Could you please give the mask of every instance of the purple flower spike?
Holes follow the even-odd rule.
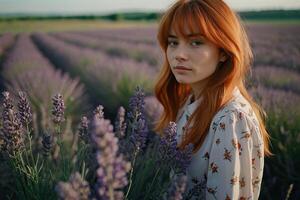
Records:
[[[89,119],[88,121],[87,117],[83,116],[81,119],[81,121],[80,125],[78,129],[79,136],[81,140],[82,140],[86,143],[88,143],[89,139],[88,130]]]
[[[193,154],[194,145],[192,144],[190,144],[186,146],[184,150],[178,150],[176,156],[177,169],[179,173],[186,173],[186,171],[191,162],[192,158],[192,152]]]
[[[162,161],[170,162],[171,161],[174,159],[177,153],[177,141],[175,135],[176,137],[176,127],[177,127],[175,122],[170,122],[168,127],[165,129],[165,133],[161,139],[159,147],[160,159]]]
[[[144,114],[145,104],[144,100],[145,96],[143,90],[138,87],[137,86],[134,96],[130,98],[129,103],[130,113],[129,111],[128,117],[132,119],[142,117]]]
[[[52,150],[54,143],[54,141],[53,136],[47,133],[43,135],[42,140],[43,152],[44,156],[48,156]]]
[[[116,134],[119,138],[123,138],[125,136],[125,132],[127,127],[127,125],[125,121],[125,109],[121,106],[119,109],[117,119],[115,123],[115,127],[116,131],[115,129]]]
[[[30,105],[26,97],[26,94],[23,92],[19,92],[18,94],[19,98],[18,107],[19,112],[19,116],[21,121],[24,126],[28,125],[32,120],[32,116],[31,109]]]
[[[56,191],[58,195],[59,199],[70,200],[87,200],[89,199],[90,191],[89,185],[87,181],[84,180],[78,172],[75,172],[77,173],[71,175],[68,182],[59,182],[55,188]]]
[[[55,95],[52,99],[53,105],[52,113],[53,117],[53,121],[55,124],[59,124],[65,120],[64,116],[64,112],[65,108],[64,101],[61,94],[59,94]]]
[[[104,118],[104,112],[103,111],[104,107],[102,105],[98,105],[100,106],[97,106],[93,113],[94,113],[94,115],[100,119]]]
[[[100,117],[95,113],[93,124],[92,139],[97,149],[97,163],[98,161],[97,178],[96,191],[99,198],[107,200],[112,199],[120,200],[124,198],[123,192],[121,191],[128,183],[126,174],[128,173],[131,168],[130,162],[125,161],[122,154],[118,155],[119,146],[118,145],[118,139],[113,132],[113,127],[110,123],[110,121]]]
[[[176,132],[177,126],[175,122],[170,122],[168,127],[165,129],[165,133],[161,139],[159,147],[159,162],[164,162],[169,164],[174,169],[175,169],[176,173],[181,173],[185,174],[186,170],[189,165],[191,161],[192,156],[193,146],[194,145],[190,144],[183,150],[181,150],[177,147]]]
[[[8,92],[3,92],[4,99],[3,102],[3,111],[2,116],[3,120],[2,124],[2,128],[0,132],[0,136],[1,148],[2,149],[6,151],[10,154],[24,147],[24,136],[23,132],[22,123],[13,109],[13,105]]]
[[[144,94],[142,90],[138,87],[137,88],[134,96],[130,98],[129,104],[130,112],[128,113],[128,117],[130,121],[130,127],[131,131],[130,140],[134,146],[134,149],[138,151],[143,148],[145,147],[146,142],[148,135],[148,126],[146,122],[145,112],[144,109],[145,105],[144,98]]]
[[[10,96],[9,92],[6,91],[2,93],[3,97],[4,97],[3,100],[3,109],[4,107],[2,115],[3,121],[8,120],[9,120],[9,116],[8,111],[10,109],[12,109],[13,111],[14,107],[12,103],[12,99],[11,101],[9,94]]]

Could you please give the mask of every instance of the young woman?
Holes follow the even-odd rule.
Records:
[[[223,0],[179,0],[167,10],[160,23],[158,34],[158,41],[165,55],[165,60],[159,77],[155,87],[156,96],[165,109],[155,129],[161,132],[171,120],[177,122],[177,138],[179,142],[179,147],[183,148],[190,143],[194,143],[194,152],[191,164],[188,169],[188,189],[193,188],[192,179],[198,179],[200,186],[201,199],[258,199],[263,174],[264,156],[271,154],[268,147],[269,137],[264,125],[262,109],[255,103],[245,88],[245,77],[249,71],[252,58],[252,54],[246,34],[237,16],[226,4]]]

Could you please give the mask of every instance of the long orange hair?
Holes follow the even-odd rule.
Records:
[[[155,95],[164,108],[162,115],[156,125],[155,130],[161,133],[170,121],[175,121],[178,111],[184,103],[191,92],[191,87],[186,84],[178,83],[175,78],[170,69],[166,54],[168,43],[167,39],[171,28],[173,28],[174,32],[179,36],[187,40],[187,34],[183,32],[185,25],[193,33],[201,31],[201,34],[208,40],[214,44],[227,55],[227,60],[219,65],[216,70],[208,79],[206,86],[202,91],[202,98],[201,103],[187,122],[188,127],[192,121],[196,121],[185,136],[179,146],[180,148],[184,148],[188,143],[194,143],[194,152],[199,150],[208,132],[212,120],[215,115],[232,97],[232,91],[236,85],[242,94],[250,103],[259,121],[260,129],[264,143],[264,155],[271,155],[269,148],[269,135],[264,125],[265,114],[262,109],[252,98],[248,93],[245,86],[245,76],[249,71],[253,57],[247,36],[238,16],[227,6],[223,0],[179,0],[170,7],[163,16],[159,25],[157,37],[159,43],[164,53],[164,64],[155,85]]]

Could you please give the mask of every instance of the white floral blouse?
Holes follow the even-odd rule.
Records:
[[[241,94],[237,86],[233,92],[233,99],[228,103],[214,116],[207,135],[201,148],[193,155],[191,164],[188,169],[188,185],[187,194],[196,184],[195,190],[191,193],[198,196],[190,199],[204,199],[231,200],[258,199],[259,195],[263,172],[264,161],[263,154],[263,141],[260,133],[258,120],[249,103]],[[179,110],[177,120],[177,140],[179,142],[187,120],[198,106],[200,99],[191,103],[191,97],[190,95],[184,106]],[[197,182],[191,181],[197,179]]]

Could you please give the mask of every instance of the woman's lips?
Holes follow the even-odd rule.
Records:
[[[178,66],[174,67],[175,70],[179,70],[182,71],[182,70],[186,71],[190,71],[193,69],[190,69],[184,66]]]

